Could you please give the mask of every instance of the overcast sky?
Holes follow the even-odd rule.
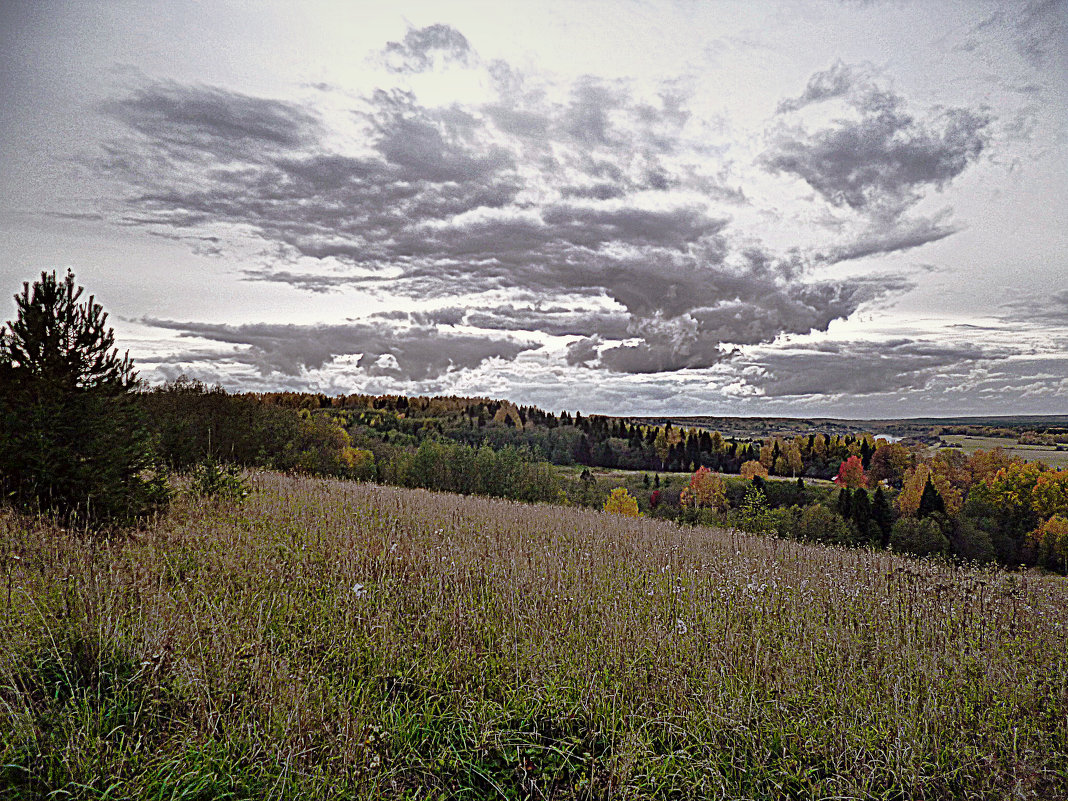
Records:
[[[857,417],[1068,412],[1068,2],[1061,0],[698,2],[121,2],[4,2],[0,4],[0,288],[9,297],[43,270],[70,268],[103,305],[145,379],[158,383],[184,373],[230,389],[488,395],[549,408],[613,414],[742,414]]]

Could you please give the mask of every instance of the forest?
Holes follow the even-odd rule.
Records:
[[[755,439],[722,436],[716,431],[569,412],[557,413],[485,398],[347,395],[334,397],[298,393],[230,394],[192,380],[182,379],[135,394],[155,434],[162,460],[172,469],[184,471],[210,458],[235,464],[452,492],[603,508],[614,489],[625,489],[639,514],[684,522],[723,525],[795,539],[879,548],[1008,565],[1039,565],[1062,572],[1068,568],[1068,472],[1011,457],[998,448],[966,455],[957,449],[932,450],[917,442],[894,442],[868,434],[802,434]]]

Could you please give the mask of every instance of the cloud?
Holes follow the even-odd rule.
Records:
[[[402,42],[389,42],[384,51],[384,55],[387,67],[390,71],[404,73],[414,73],[423,72],[448,63],[467,63],[472,55],[472,51],[467,40],[459,31],[445,24],[436,24],[424,28],[408,30]]]
[[[1068,327],[1068,289],[1063,289],[1046,296],[1033,296],[1004,303],[1001,307],[1006,310],[1005,319],[1015,322],[1031,322],[1062,327]]]
[[[987,142],[988,114],[960,108],[948,109],[923,122],[900,110],[891,107],[865,111],[858,120],[841,120],[832,127],[811,134],[795,129],[782,129],[773,144],[762,156],[762,164],[772,172],[790,174],[802,179],[832,205],[869,213],[895,216],[918,201],[926,187],[941,188],[962,173],[982,152]]]
[[[923,390],[935,378],[953,374],[960,380],[978,361],[1007,357],[1005,353],[986,351],[974,345],[955,345],[903,338],[884,342],[840,342],[790,347],[774,352],[766,351],[754,359],[741,362],[748,370],[747,380],[767,397],[847,395],[853,396]]]
[[[180,84],[173,81],[158,81],[135,89],[127,97],[102,104],[103,111],[152,141],[155,152],[196,161],[209,157],[219,160],[259,161],[266,154],[303,148],[313,143],[320,134],[317,115],[307,109],[292,103],[250,96],[216,87]],[[119,148],[112,148],[111,155],[121,159]],[[134,168],[130,163],[119,163],[126,169]]]
[[[815,255],[817,260],[834,263],[872,256],[904,251],[943,239],[961,230],[960,226],[947,221],[948,212],[933,218],[886,220],[877,218],[863,231],[853,239],[833,246]]]
[[[402,327],[359,323],[309,326],[269,324],[255,324],[236,326],[191,322],[180,322],[147,318],[140,322],[150,326],[178,331],[184,337],[194,337],[237,346],[233,350],[196,355],[197,361],[225,361],[250,365],[264,375],[277,373],[294,377],[318,369],[343,356],[360,356],[355,365],[369,375],[386,375],[414,381],[440,377],[452,371],[475,368],[489,359],[513,360],[523,351],[535,349],[539,345],[507,339],[446,332],[430,327]],[[185,360],[180,354],[176,360]]]
[[[243,271],[247,279],[280,283],[313,293],[359,287],[384,297],[440,300],[439,311],[408,316],[411,337],[425,336],[456,356],[436,362],[407,340],[387,339],[370,319],[324,331],[318,350],[298,328],[285,330],[297,340],[292,349],[258,329],[210,329],[219,340],[245,346],[235,358],[286,374],[323,365],[337,354],[367,353],[362,368],[417,377],[479,364],[488,354],[509,360],[524,349],[498,332],[534,332],[546,336],[577,336],[565,358],[612,372],[642,374],[714,367],[737,345],[769,343],[784,335],[822,331],[867,304],[910,287],[897,275],[815,282],[807,275],[812,259],[795,250],[775,254],[735,226],[724,205],[747,201],[722,178],[726,167],[684,134],[690,118],[686,93],[668,84],[640,98],[629,84],[586,77],[555,97],[538,90],[505,64],[488,70],[499,95],[482,104],[430,106],[408,89],[375,90],[351,116],[348,147],[311,107],[228,92],[220,88],[149,82],[104,107],[129,133],[106,150],[98,168],[130,189],[118,222],[193,241],[250,241],[264,250],[267,265]],[[876,194],[900,196],[958,173],[970,157],[949,119],[936,135],[893,109],[885,129],[852,131],[870,144],[861,155],[842,152],[833,132],[782,143],[764,158],[773,169],[801,174],[835,197],[876,205]],[[828,262],[919,246],[955,230],[941,220],[875,221],[858,237],[815,254]],[[388,52],[418,66],[444,53],[473,55],[463,37],[438,27],[412,32]],[[838,77],[809,81],[808,99],[857,85],[851,69],[836,64]],[[871,174],[853,176],[864,153],[876,153]],[[495,298],[460,313],[453,311],[492,291]],[[460,323],[481,332],[463,335],[438,329]],[[951,164],[954,146],[966,152]]]
[[[630,335],[628,327],[629,316],[621,310],[596,310],[558,306],[518,307],[510,303],[487,308],[466,309],[453,306],[426,312],[398,313],[380,313],[376,316],[408,320],[417,325],[464,325],[485,330],[524,331],[538,332],[552,336],[590,335],[598,332],[610,338],[622,339]]]
[[[867,69],[845,64],[839,58],[829,69],[815,73],[811,76],[802,94],[796,98],[784,99],[777,105],[777,113],[795,112],[808,105],[839,97],[854,95],[860,90],[869,90],[872,86]]]

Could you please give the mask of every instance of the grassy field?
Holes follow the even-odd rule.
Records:
[[[992,450],[1000,446],[1008,455],[1018,457],[1026,461],[1043,462],[1057,469],[1068,467],[1068,450],[1058,451],[1055,447],[1036,445],[1020,445],[1013,439],[994,437],[984,437],[964,435],[943,435],[940,439],[951,446],[959,448],[969,455],[978,450]]]
[[[1063,578],[972,569],[599,513],[266,474],[242,506],[187,499],[133,538],[97,544],[48,525],[0,516],[0,798],[213,799],[217,798],[808,799],[1065,798],[1068,794],[1068,587]]]

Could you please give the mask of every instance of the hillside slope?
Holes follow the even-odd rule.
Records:
[[[947,798],[1064,797],[1068,792],[1068,587],[1063,579],[924,563],[870,551],[849,551],[594,512],[261,473],[242,506],[188,499],[135,538],[99,545],[23,519],[0,518],[6,585],[0,608],[0,799],[66,790],[76,797],[107,797],[366,798]]]

